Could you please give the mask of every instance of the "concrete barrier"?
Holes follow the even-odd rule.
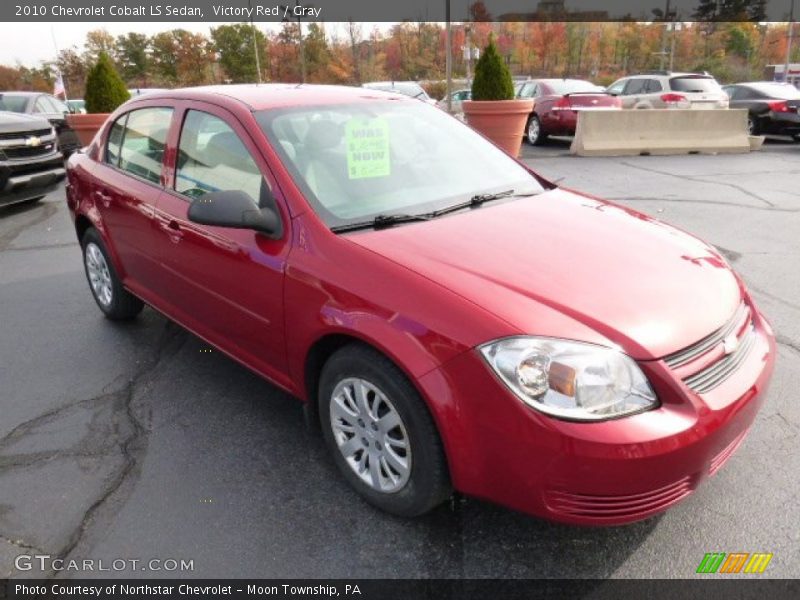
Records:
[[[613,111],[579,111],[576,133],[570,150],[571,154],[582,156],[621,156],[646,154],[655,155],[665,155],[695,153],[711,154],[718,153],[743,153],[752,150],[746,124],[748,111],[741,109],[698,110],[694,109],[632,109]]]

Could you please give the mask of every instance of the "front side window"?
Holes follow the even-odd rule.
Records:
[[[119,168],[156,184],[160,183],[160,178],[166,139],[172,116],[173,108],[147,108],[131,111],[128,115],[123,133],[119,151]],[[115,133],[113,126],[109,138],[109,153],[112,152],[112,137]]]
[[[175,185],[176,191],[191,198],[196,198],[210,192],[238,190],[247,193],[254,201],[259,202],[263,191],[262,186],[266,184],[261,172],[252,156],[240,138],[224,120],[205,112],[190,110],[185,118],[179,144],[178,163]]]
[[[607,93],[614,95],[618,95],[622,94],[626,82],[625,80],[621,80],[616,82],[607,88]]]
[[[36,100],[34,106],[34,113],[50,113],[54,112],[52,107],[45,96],[39,96]]]
[[[437,109],[423,103],[396,100],[310,107],[306,106],[260,111],[254,116],[317,213],[331,227],[354,223],[380,215],[428,212],[468,200],[474,195],[512,190],[520,194],[537,193],[543,189],[536,178],[522,166],[471,129]]]

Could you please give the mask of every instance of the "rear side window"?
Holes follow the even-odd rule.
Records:
[[[716,80],[710,77],[701,77],[693,76],[691,77],[676,77],[670,79],[670,87],[672,91],[677,91],[691,93],[706,93],[719,92],[721,89]]]
[[[159,107],[135,110],[128,113],[118,150],[119,158],[117,163],[119,168],[153,183],[159,184],[162,167],[163,157],[166,139],[172,116],[173,109]],[[109,137],[107,160],[113,165],[113,144],[118,133],[113,130],[119,125],[119,120],[112,128]]]
[[[238,190],[247,193],[254,201],[259,202],[264,180],[257,164],[244,144],[230,126],[220,118],[205,112],[190,110],[185,118],[179,144],[178,163],[175,184],[176,191],[191,198],[197,198],[208,192]]]
[[[663,88],[661,82],[655,79],[648,79],[646,83],[646,93],[657,93],[663,91]]]

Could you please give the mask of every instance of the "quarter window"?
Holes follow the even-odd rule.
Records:
[[[121,132],[118,163],[119,168],[159,185],[167,134],[172,116],[173,109],[160,107],[135,110],[128,113],[124,128]],[[120,135],[119,127],[120,121],[117,121],[112,128],[108,139],[107,162],[114,165],[117,139]]]
[[[625,95],[629,95],[643,93],[645,89],[646,81],[648,80],[642,79],[630,79],[625,89]]]
[[[177,170],[175,184],[176,191],[191,198],[196,198],[210,192],[238,190],[247,193],[254,201],[259,202],[265,181],[255,161],[244,144],[230,126],[218,117],[201,111],[189,110],[186,116],[180,138]]]

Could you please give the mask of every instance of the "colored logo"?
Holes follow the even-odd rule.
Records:
[[[773,556],[773,553],[729,553],[719,552],[717,553],[706,553],[696,571],[698,573],[710,574],[719,573],[751,573],[758,574],[763,573],[766,569]]]
[[[42,144],[41,143],[41,138],[40,138],[36,136],[31,136],[25,139],[26,146],[33,147],[37,147]]]

